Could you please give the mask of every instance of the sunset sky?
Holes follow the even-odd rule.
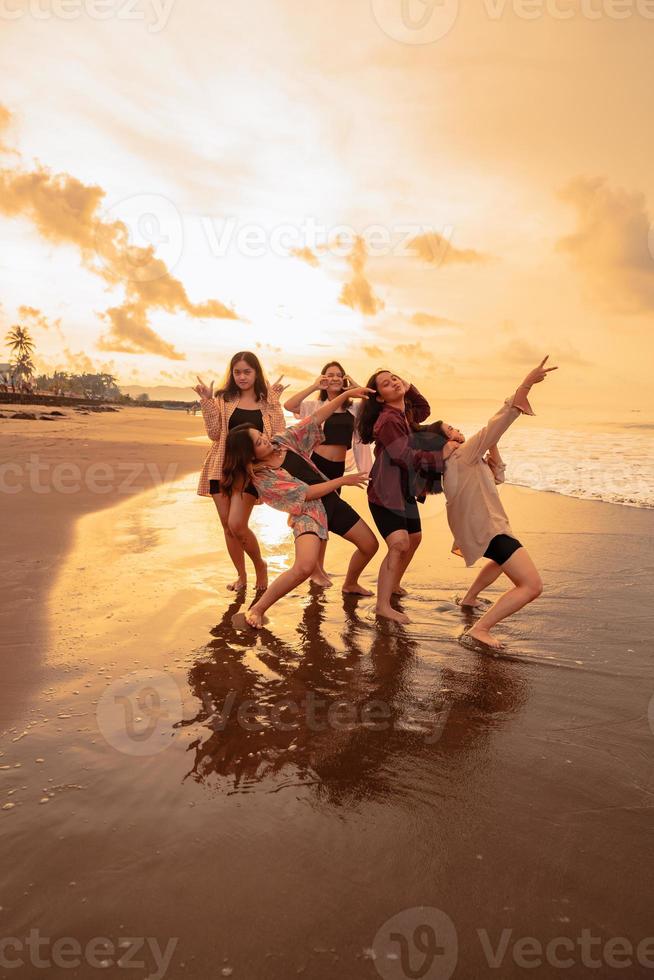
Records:
[[[257,349],[272,380],[282,371],[295,389],[334,355],[362,382],[374,367],[388,366],[444,398],[499,396],[546,352],[562,367],[544,402],[623,410],[650,410],[654,304],[654,140],[651,101],[654,79],[654,3],[619,0],[525,2],[430,0],[258,0],[228,4],[210,0],[28,0],[2,0],[0,42],[3,60],[0,198],[2,335],[17,322],[34,332],[38,369],[109,370],[124,384],[190,386],[197,371],[218,379],[235,349]]]

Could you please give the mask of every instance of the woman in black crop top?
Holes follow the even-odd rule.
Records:
[[[347,451],[352,449],[355,424],[352,402],[346,401],[343,407],[335,411],[323,424],[325,442],[316,447],[311,457],[312,461],[328,479],[337,479],[345,473]],[[298,417],[304,417],[325,403],[339,396],[347,388],[356,386],[339,362],[333,361],[326,364],[316,382],[286,401],[284,407]],[[323,567],[327,541],[322,544],[318,566],[311,580],[316,585],[331,586],[331,578]],[[354,445],[357,468],[367,473],[373,465],[369,450],[360,445]],[[310,401],[310,397],[316,390],[320,393],[318,399]]]

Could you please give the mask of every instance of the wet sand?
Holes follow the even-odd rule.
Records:
[[[0,551],[0,580],[3,586],[0,607],[0,634],[3,644],[3,708],[10,712],[21,705],[23,697],[48,659],[47,627],[43,600],[71,546],[76,520],[85,513],[110,507],[120,501],[180,477],[201,465],[204,447],[184,440],[204,433],[202,419],[179,412],[131,407],[112,412],[78,411],[71,407],[3,403],[0,421],[0,499],[2,506],[2,547]],[[39,416],[54,410],[63,414],[51,419],[11,419],[13,411],[29,412]]]
[[[29,695],[17,707],[3,688],[0,776],[2,832],[9,855],[0,898],[3,936],[71,937],[86,951],[80,967],[51,966],[54,976],[91,977],[86,942],[103,936],[115,947],[127,937],[143,937],[130,976],[281,978],[467,978],[559,975],[547,957],[574,958],[568,976],[612,976],[610,940],[625,936],[635,945],[654,933],[649,908],[654,739],[648,718],[653,687],[650,632],[653,512],[504,487],[503,497],[514,527],[542,570],[546,593],[502,630],[510,650],[497,658],[465,649],[456,641],[466,622],[454,600],[473,574],[450,551],[442,501],[432,499],[423,511],[425,541],[408,575],[409,596],[402,605],[414,620],[408,628],[376,625],[370,600],[343,599],[338,587],[349,548],[337,538],[329,544],[327,566],[335,575],[335,587],[323,592],[302,587],[271,610],[268,628],[255,635],[233,628],[232,618],[244,605],[224,590],[231,576],[211,503],[195,497],[195,474],[79,517],[73,533],[57,538],[58,560],[35,585],[33,606],[11,606],[11,616],[21,615],[25,646],[14,664]],[[284,516],[261,507],[253,521],[274,574],[288,563],[290,539]],[[38,651],[29,651],[30,621],[40,604],[47,620]],[[514,944],[526,937],[569,944],[541,956]],[[125,976],[111,945],[100,955],[106,977]],[[17,635],[2,634],[5,664]],[[365,511],[361,491],[345,491],[351,502]],[[34,975],[25,970],[0,969],[0,976]],[[620,975],[650,975],[637,964]],[[584,929],[600,941],[584,949]],[[170,955],[167,971],[156,963],[166,949]],[[374,583],[377,562],[363,581]]]

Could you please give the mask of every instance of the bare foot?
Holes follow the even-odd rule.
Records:
[[[351,585],[347,585],[345,582],[342,589],[343,594],[351,594],[369,597],[373,595],[373,592],[364,588],[363,586],[358,583]]]
[[[408,594],[407,590],[403,587],[402,586],[398,586],[393,592],[392,594],[398,596],[402,597],[407,595]]]
[[[473,626],[463,634],[472,638],[478,642],[491,648],[498,650],[503,649],[503,644],[487,630],[477,626]]]
[[[389,606],[387,607],[376,607],[376,616],[384,618],[400,623],[405,624],[411,623],[410,619],[406,614],[399,612]]]
[[[259,629],[263,627],[263,614],[255,611],[254,609],[249,609],[245,614],[245,619],[248,624],[255,629]]]
[[[247,584],[246,580],[240,578],[231,583],[227,585],[227,589],[231,591],[240,591],[246,589]]]
[[[331,587],[333,584],[331,579],[326,574],[314,573],[310,578],[310,582],[319,587],[326,588]]]
[[[456,596],[455,601],[463,610],[468,611],[472,610],[477,611],[485,610],[491,604],[489,600],[479,597],[472,597],[464,596],[463,598]]]
[[[265,591],[268,587],[268,573],[267,564],[264,562],[261,567],[256,573],[256,578],[255,589],[258,591]]]

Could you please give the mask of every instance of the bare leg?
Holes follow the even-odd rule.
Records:
[[[511,615],[541,595],[543,586],[540,576],[526,549],[521,547],[501,566],[502,570],[514,583],[514,587],[503,594],[466,634],[497,650],[502,645],[489,632],[497,623]]]
[[[503,567],[490,559],[481,569],[467,591],[460,604],[463,607],[478,608],[476,604],[476,600],[479,594],[491,585],[503,572]]]
[[[246,621],[255,628],[261,628],[265,611],[281,598],[309,578],[315,566],[318,557],[320,540],[317,535],[308,533],[298,536],[295,540],[295,562],[291,568],[277,577],[273,582],[245,614]]]
[[[258,541],[248,524],[256,498],[249,493],[235,492],[231,497],[228,522],[228,528],[237,541],[253,563],[256,575],[256,590],[266,589],[268,584],[267,571],[267,566],[262,557]]]
[[[408,593],[401,585],[401,580],[414,556],[416,551],[420,544],[422,539],[421,532],[409,534],[409,548],[407,554],[403,555],[400,564],[400,569],[398,578],[393,589],[393,593],[402,596]]]
[[[354,544],[356,549],[350,560],[342,591],[346,594],[356,594],[370,597],[373,593],[362,586],[358,580],[363,570],[370,562],[378,550],[379,546],[376,536],[367,524],[361,519],[344,535],[344,539]]]
[[[230,498],[223,493],[212,495],[224,532],[227,549],[237,573],[237,579],[226,587],[230,590],[237,591],[245,587],[247,581],[243,546],[229,529]]]
[[[391,533],[386,539],[388,552],[380,567],[378,581],[376,611],[377,615],[401,623],[410,623],[409,617],[392,608],[390,602],[393,589],[401,575],[402,561],[410,548],[409,536],[406,530],[399,530]]]
[[[326,539],[320,541],[320,548],[318,560],[315,568],[311,576],[311,582],[316,585],[322,587],[329,587],[333,584],[331,579],[325,571],[324,566],[324,561],[328,540]]]

